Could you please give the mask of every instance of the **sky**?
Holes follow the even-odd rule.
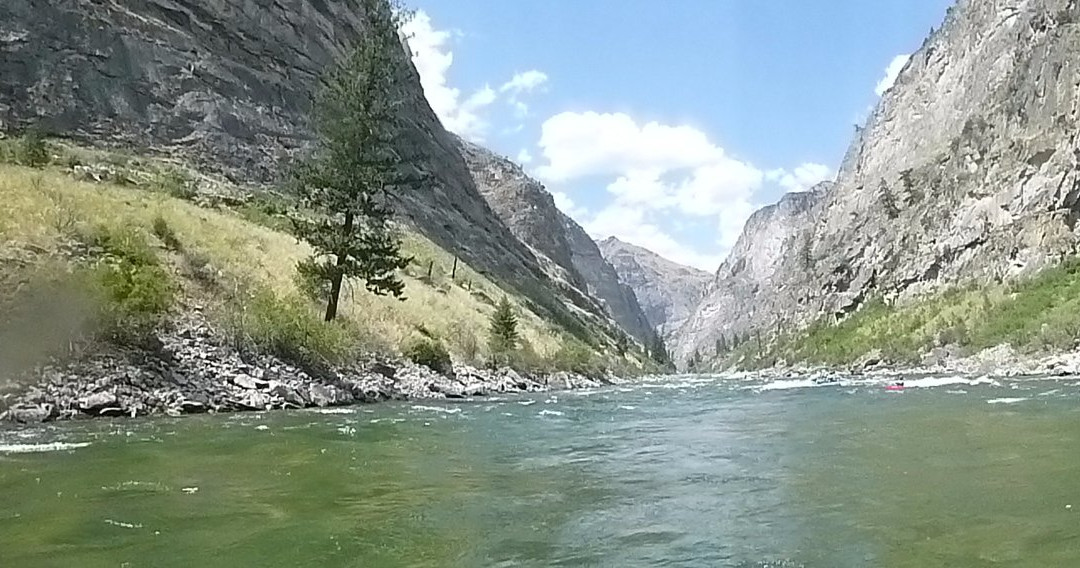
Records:
[[[853,134],[933,27],[940,25],[950,0],[413,0],[414,16],[404,29],[429,102],[446,128],[520,163],[554,195],[557,205],[597,239],[615,236],[684,264],[714,272],[739,236],[746,218],[756,209],[777,201],[785,192],[805,190],[818,181],[832,179]]]

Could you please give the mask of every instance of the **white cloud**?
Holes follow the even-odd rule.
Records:
[[[617,236],[655,251],[674,260],[714,269],[741,232],[743,223],[753,211],[752,196],[763,184],[766,174],[752,165],[729,156],[703,132],[691,126],[672,126],[654,122],[639,124],[627,114],[573,113],[566,112],[553,116],[543,124],[539,145],[546,162],[535,170],[541,177],[556,183],[595,176],[614,178],[605,188],[614,198],[607,207],[582,223],[594,233]],[[678,215],[715,219],[717,231],[715,241],[700,243],[719,254],[703,254],[679,243],[649,219],[655,218],[670,221]]]
[[[533,157],[527,148],[521,149],[516,158],[517,162],[522,165],[528,165],[533,161]]]
[[[879,96],[881,96],[892,87],[900,73],[911,57],[911,54],[902,54],[894,57],[886,69],[884,77],[878,82],[875,88],[875,93]]]
[[[812,163],[805,163],[798,166],[792,171],[781,169],[772,170],[766,173],[766,179],[776,182],[781,187],[790,192],[804,191],[821,182],[831,179],[833,174],[831,168],[822,164]]]
[[[402,31],[406,38],[428,102],[446,129],[473,141],[482,142],[490,125],[483,113],[502,96],[507,98],[507,102],[513,107],[518,118],[522,118],[528,114],[528,106],[518,98],[537,89],[547,82],[548,78],[546,74],[536,69],[517,74],[497,89],[486,86],[466,97],[461,91],[449,85],[448,74],[455,60],[450,44],[455,32],[436,29],[428,15],[420,9],[403,27]]]
[[[530,70],[525,72],[516,74],[507,82],[501,86],[500,91],[516,93],[531,92],[544,84],[548,81],[548,76],[543,72],[536,70]]]
[[[587,210],[577,205],[565,192],[555,191],[551,193],[556,207],[566,215],[579,221],[587,215]]]
[[[537,171],[541,176],[554,181],[558,181],[599,174],[620,175],[635,169],[669,171],[706,165],[724,156],[723,150],[711,143],[702,131],[686,126],[669,126],[654,122],[638,125],[631,116],[622,113],[564,112],[551,117],[544,122],[539,143],[542,152],[548,163]]]

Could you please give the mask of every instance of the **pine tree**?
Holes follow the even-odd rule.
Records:
[[[667,350],[664,342],[659,333],[654,333],[650,348],[649,347],[650,357],[657,363],[665,366],[670,364],[670,356]]]
[[[336,318],[343,279],[349,277],[362,279],[367,289],[375,294],[402,297],[404,286],[395,271],[405,268],[411,260],[402,254],[398,235],[391,225],[392,211],[388,202],[389,193],[413,190],[419,180],[404,175],[395,149],[401,120],[397,111],[402,91],[397,84],[398,55],[401,51],[396,12],[387,0],[361,0],[362,9],[369,17],[369,28],[349,54],[329,70],[315,97],[313,123],[317,141],[314,151],[300,162],[295,172],[296,191],[302,205],[315,215],[292,218],[297,235],[311,244],[315,251],[305,264],[309,274],[329,284],[325,320],[330,321]]]
[[[517,329],[517,318],[507,297],[503,296],[490,319],[489,340],[489,346],[493,354],[497,356],[503,356],[512,352],[517,348],[520,339]]]

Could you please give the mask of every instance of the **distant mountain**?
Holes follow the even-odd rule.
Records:
[[[580,307],[589,309],[589,302],[599,301],[597,307],[605,313],[627,333],[647,345],[653,336],[653,331],[632,290],[620,283],[617,272],[604,258],[596,244],[578,224],[557,209],[552,196],[540,182],[528,176],[518,164],[487,149],[459,138],[460,151],[480,193],[495,213],[519,240],[527,245],[541,262],[551,279],[561,283],[564,294],[577,299]]]
[[[611,237],[598,243],[601,252],[618,274],[620,281],[632,289],[650,325],[666,339],[679,329],[703,296],[712,277],[708,272],[676,263],[644,248]]]

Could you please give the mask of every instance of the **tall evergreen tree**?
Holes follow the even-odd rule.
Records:
[[[493,354],[499,356],[508,354],[517,348],[520,338],[517,328],[517,318],[507,297],[503,296],[497,305],[495,312],[491,315],[489,334],[489,346]]]
[[[390,193],[415,189],[420,180],[404,174],[395,149],[401,121],[398,111],[403,91],[398,85],[397,74],[402,53],[396,11],[387,0],[359,0],[368,19],[369,27],[351,51],[328,71],[315,97],[313,122],[317,143],[312,153],[300,162],[295,173],[296,191],[303,206],[314,214],[310,216],[297,216],[293,220],[297,235],[310,243],[315,252],[305,264],[305,271],[330,285],[324,319],[331,321],[336,317],[343,280],[348,277],[362,279],[367,289],[375,294],[402,297],[404,285],[395,273],[411,261],[400,251],[400,239],[391,224],[392,212],[388,200]]]

